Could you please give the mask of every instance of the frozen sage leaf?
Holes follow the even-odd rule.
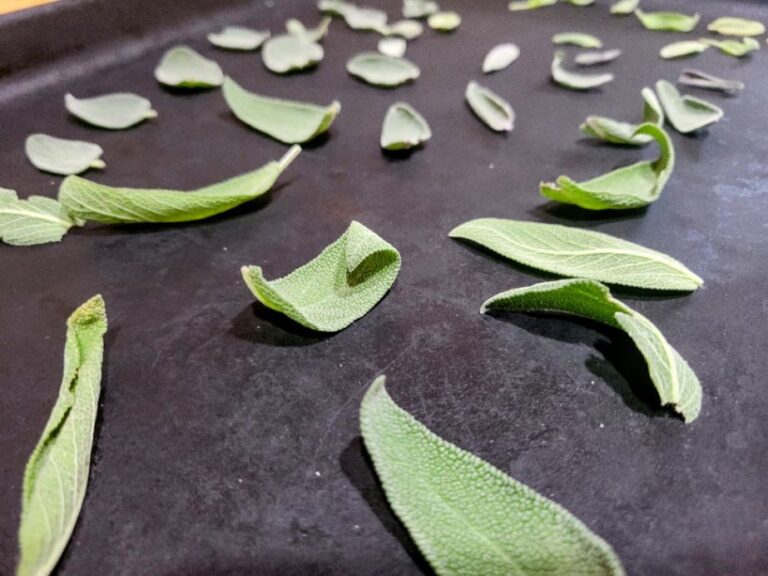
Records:
[[[326,107],[315,104],[267,97],[246,90],[228,77],[224,80],[223,93],[225,100],[235,116],[245,124],[284,143],[295,144],[307,142],[329,129],[341,109],[340,103],[336,100]]]
[[[166,51],[155,71],[155,76],[159,83],[172,87],[181,88],[207,88],[220,86],[223,81],[223,71],[215,61],[205,58],[188,46],[178,46]]]
[[[465,93],[466,100],[472,110],[477,116],[481,120],[491,129],[498,132],[510,132],[514,127],[515,114],[509,103],[489,89],[482,86],[474,81],[470,81],[467,86]]]
[[[464,223],[451,231],[450,236],[474,242],[501,256],[535,269],[563,276],[592,279],[611,284],[647,289],[671,291],[693,291],[703,284],[702,280],[678,261],[664,254],[603,233],[559,225],[490,218],[481,218]]]
[[[107,129],[118,130],[128,128],[148,119],[157,117],[157,112],[152,109],[150,101],[142,97],[128,93],[115,93],[89,98],[77,98],[71,94],[65,95],[65,106],[70,113],[85,122],[94,126]]]
[[[55,174],[62,175],[78,174],[90,168],[100,169],[106,167],[101,157],[103,150],[100,146],[87,142],[74,140],[62,139],[43,134],[32,134],[25,141],[25,152],[30,162],[38,169]]]
[[[66,547],[74,529],[86,494],[101,384],[103,353],[103,337],[108,327],[104,302],[100,296],[95,296],[79,307],[68,319],[64,356],[63,377],[59,393],[42,434],[27,463],[23,479],[19,541],[20,553],[16,576],[47,576],[52,573]]]
[[[408,104],[404,102],[395,102],[388,110],[383,124],[381,136],[381,147],[387,150],[406,150],[419,145],[430,139],[432,135],[430,127],[421,114]]]
[[[461,23],[461,18],[458,13],[451,11],[445,11],[443,12],[437,12],[429,16],[428,21],[428,25],[434,30],[442,32],[450,32],[458,28]]]
[[[660,149],[660,157],[654,161],[641,161],[628,166],[622,167],[590,180],[578,183],[566,176],[560,176],[555,183],[545,182],[540,183],[540,191],[542,195],[554,201],[576,205],[582,208],[593,210],[616,209],[630,209],[644,207],[658,199],[674,167],[674,148],[668,135],[662,128],[652,124],[641,124],[632,136],[643,134],[655,139]]]
[[[336,332],[345,328],[369,312],[384,296],[392,286],[399,272],[401,261],[399,251],[362,224],[353,221],[345,233],[314,259],[282,278],[270,281],[266,280],[259,266],[246,266],[241,269],[245,283],[258,300],[268,307],[287,316],[305,327],[322,332]]]
[[[286,22],[285,26],[287,33],[304,39],[310,42],[319,42],[327,36],[329,28],[331,22],[331,18],[325,16],[315,28],[306,28],[302,22],[296,19],[290,19]]]
[[[667,341],[655,325],[644,316],[614,298],[607,287],[593,280],[571,279],[559,281],[546,282],[523,288],[510,290],[493,296],[482,305],[481,312],[496,311],[523,312],[558,312],[570,314],[603,323],[626,332],[636,344],[646,361],[650,376],[658,393],[662,406],[670,405],[688,422],[695,420],[700,413],[702,392],[698,378],[687,363]]]
[[[613,81],[614,77],[612,73],[592,74],[588,74],[578,73],[567,70],[562,67],[563,60],[565,59],[565,53],[559,50],[555,55],[551,65],[551,71],[552,79],[558,84],[569,89],[580,90],[590,90],[596,88]]]
[[[441,576],[624,576],[624,571],[620,561],[610,546],[568,511],[476,456],[438,437],[392,400],[385,387],[385,376],[380,376],[372,383],[361,404],[360,419],[362,436],[390,505],[436,573]]]
[[[10,245],[19,246],[27,246],[48,243],[59,242],[71,227],[83,223],[72,218],[57,200],[39,196],[31,196],[26,200],[19,200],[15,191],[0,188],[0,240]]]
[[[750,36],[758,36],[764,34],[766,30],[765,25],[758,21],[735,17],[721,17],[710,23],[707,28],[709,31],[724,35],[737,36],[743,37]]]
[[[586,135],[614,144],[633,146],[644,146],[653,140],[652,136],[644,133],[637,133],[639,125],[623,122],[600,116],[589,116],[579,128]],[[664,115],[661,105],[652,89],[645,87],[641,92],[644,102],[642,123],[650,123],[660,127],[664,124]]]
[[[484,59],[482,66],[482,71],[486,74],[501,70],[507,67],[519,57],[520,53],[519,47],[513,43],[504,43],[496,46],[489,51]]]
[[[619,57],[622,53],[620,49],[610,49],[612,50],[598,51],[593,51],[577,54],[574,58],[575,64],[582,66],[590,66],[606,64],[613,61]]]
[[[669,44],[662,47],[659,54],[663,59],[674,59],[688,56],[700,53],[707,49],[710,45],[696,40],[687,40],[685,41],[680,41]]]
[[[555,5],[558,0],[513,0],[508,5],[508,9],[511,11],[515,11],[532,10]]]
[[[401,20],[389,26],[384,30],[388,36],[399,36],[408,40],[412,40],[420,36],[423,32],[423,25],[419,22],[415,20]]]
[[[557,45],[571,45],[586,48],[600,48],[604,45],[601,40],[594,36],[589,34],[576,32],[564,32],[553,35],[552,42]]]
[[[696,14],[692,16],[677,12],[662,11],[658,12],[645,12],[640,9],[636,9],[634,13],[646,29],[654,31],[683,32],[689,32],[696,28],[700,18],[700,14]]]
[[[656,92],[666,114],[666,118],[679,133],[689,133],[707,126],[719,120],[723,115],[722,109],[704,100],[687,95],[682,96],[673,84],[665,80],[659,80],[656,84]]]
[[[700,38],[701,42],[717,48],[722,52],[728,55],[736,57],[742,57],[747,55],[752,52],[760,49],[760,45],[758,41],[750,37],[739,40],[731,39],[721,40],[717,40],[709,38]]]
[[[324,50],[318,43],[301,36],[293,34],[285,34],[273,37],[266,41],[262,49],[262,59],[265,66],[271,71],[278,74],[283,74],[306,69],[316,65],[324,58]]]
[[[280,161],[272,161],[258,169],[191,192],[159,189],[120,188],[99,184],[77,176],[69,176],[62,182],[59,192],[59,200],[70,215],[86,220],[108,223],[174,223],[200,220],[222,213],[265,194],[300,151],[300,147],[294,145]]]
[[[405,55],[407,47],[407,43],[403,38],[393,37],[387,37],[379,40],[377,47],[378,51],[383,54],[395,58],[399,58]]]
[[[403,0],[403,4],[402,13],[404,18],[424,18],[434,13],[439,11],[439,7],[437,3],[431,0]]]
[[[397,58],[374,52],[364,52],[353,57],[346,63],[346,68],[349,73],[371,85],[383,87],[394,87],[418,78],[420,74],[420,68],[405,58]]]
[[[639,0],[619,0],[613,4],[610,9],[610,13],[616,15],[630,15],[636,10],[639,5]]]
[[[678,79],[678,83],[685,85],[714,90],[722,91],[728,93],[735,93],[743,90],[745,86],[743,82],[732,80],[726,80],[699,70],[691,69],[684,69],[681,73]]]
[[[384,32],[386,28],[388,18],[386,12],[377,8],[361,7],[350,5],[341,13],[348,27],[354,30]]]
[[[229,26],[224,28],[221,32],[208,34],[207,37],[210,43],[217,47],[224,49],[238,51],[256,51],[270,36],[269,30],[259,31],[250,28],[239,26]]]

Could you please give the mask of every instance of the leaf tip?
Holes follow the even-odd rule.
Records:
[[[105,330],[107,321],[105,301],[101,295],[97,294],[84,303],[73,312],[68,321],[68,326],[86,326],[92,324],[103,324]]]

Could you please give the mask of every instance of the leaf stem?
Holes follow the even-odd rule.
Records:
[[[288,168],[288,167],[299,154],[302,150],[301,146],[297,145],[293,145],[278,162],[279,167],[281,172]]]

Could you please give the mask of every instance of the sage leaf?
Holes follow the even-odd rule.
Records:
[[[388,26],[384,30],[388,36],[399,36],[408,40],[412,40],[420,36],[423,32],[423,25],[419,22],[415,20],[401,20]]]
[[[610,49],[612,50],[598,51],[593,51],[577,54],[574,58],[575,64],[582,66],[590,66],[606,64],[613,61],[619,57],[622,53],[620,49]]]
[[[586,48],[600,48],[604,45],[601,40],[594,36],[589,34],[577,32],[564,32],[553,35],[552,42],[557,45],[571,45]]]
[[[348,27],[354,30],[367,31],[385,32],[388,18],[386,12],[376,8],[364,7],[360,7],[353,5],[348,5],[346,9],[341,13]]]
[[[259,266],[246,266],[241,269],[245,283],[257,299],[269,308],[281,313],[304,326],[320,332],[336,332],[342,330],[369,312],[384,296],[392,286],[399,272],[401,261],[400,254],[395,248],[362,224],[353,221],[345,233],[313,260],[282,278],[270,281],[265,279]]]
[[[461,18],[458,13],[451,11],[444,11],[431,14],[428,18],[428,25],[434,30],[442,32],[450,32],[458,28],[461,23]]]
[[[226,76],[223,87],[224,99],[235,116],[245,124],[283,143],[292,144],[304,143],[327,131],[342,108],[337,100],[326,107],[310,103],[272,98],[247,91],[230,78]]]
[[[665,112],[666,118],[679,133],[690,133],[718,121],[723,115],[722,109],[704,100],[687,95],[682,96],[673,84],[665,80],[659,80],[656,84],[656,91]]]
[[[482,66],[482,71],[486,74],[502,70],[519,58],[520,50],[516,44],[510,43],[504,43],[496,46],[489,51],[485,57]]]
[[[702,280],[678,261],[664,254],[603,233],[558,225],[491,218],[481,218],[464,223],[451,231],[450,237],[467,240],[484,247],[501,256],[535,269],[563,276],[592,279],[611,284],[647,289],[671,291],[693,291],[703,284]]]
[[[70,215],[81,219],[106,223],[173,223],[194,221],[217,215],[265,194],[300,151],[300,147],[294,145],[280,161],[272,161],[258,169],[191,192],[157,189],[121,188],[102,185],[77,176],[69,176],[62,182],[59,192],[59,200]]]
[[[58,201],[49,198],[38,196],[31,196],[26,200],[19,200],[15,191],[0,187],[0,239],[7,244],[17,246],[28,246],[55,242],[59,242],[71,227],[83,223],[72,218]]]
[[[610,9],[610,13],[615,15],[619,15],[623,16],[632,14],[637,8],[639,5],[639,0],[619,0],[613,4]]]
[[[16,572],[17,576],[46,576],[52,573],[66,547],[74,529],[86,494],[100,390],[103,355],[103,337],[108,327],[104,302],[100,296],[95,296],[79,307],[68,319],[64,358],[64,373],[59,393],[43,432],[26,465],[23,482],[19,537],[20,555]]]
[[[508,5],[508,9],[511,11],[515,11],[532,10],[555,5],[558,0],[513,0]]]
[[[578,183],[566,176],[560,176],[555,183],[545,182],[540,183],[540,191],[542,195],[554,201],[576,205],[582,208],[593,210],[616,209],[620,210],[644,207],[658,199],[673,170],[675,157],[673,144],[667,133],[660,127],[650,123],[640,125],[632,136],[642,134],[650,136],[658,143],[660,150],[659,159],[652,161],[641,161],[631,165],[622,167],[590,180]]]
[[[264,65],[272,72],[279,74],[284,74],[314,67],[324,58],[324,50],[319,44],[301,35],[285,34],[272,37],[264,43],[261,54]]]
[[[640,125],[623,122],[600,116],[589,116],[579,128],[586,135],[603,140],[610,143],[631,146],[643,146],[654,140],[650,135],[643,133],[636,133]],[[652,89],[645,87],[641,92],[644,102],[642,123],[650,123],[660,127],[664,124],[664,115],[661,105]]]
[[[388,501],[435,572],[441,576],[575,576],[624,576],[624,571],[620,561],[610,546],[568,511],[474,455],[440,438],[395,403],[385,389],[385,376],[380,376],[371,385],[363,399],[360,411],[361,433]]]
[[[654,12],[645,12],[638,8],[634,12],[637,17],[646,29],[654,31],[681,32],[689,32],[695,29],[700,19],[700,15],[696,14],[692,16],[677,12],[664,11]]]
[[[70,113],[83,121],[94,126],[107,129],[117,130],[129,128],[145,120],[157,117],[157,112],[152,109],[150,101],[142,97],[128,93],[115,93],[89,98],[77,98],[71,94],[65,94],[65,106]]]
[[[397,102],[389,107],[384,120],[380,142],[383,149],[394,151],[410,149],[423,143],[431,138],[432,133],[429,125],[422,115],[406,102]]]
[[[420,77],[420,68],[405,58],[397,58],[374,52],[365,52],[352,57],[346,64],[347,71],[352,75],[371,85],[383,87],[395,87]]]
[[[299,37],[310,42],[318,43],[327,36],[332,18],[326,17],[321,20],[321,21],[315,28],[306,28],[302,22],[296,19],[290,19],[286,22],[285,27],[288,34]]]
[[[43,134],[32,134],[25,140],[25,152],[30,162],[37,168],[43,171],[60,175],[79,174],[91,168],[100,169],[105,167],[105,163],[101,158],[103,150],[100,146],[87,142],[74,140],[62,139]]]
[[[165,53],[155,71],[155,76],[159,83],[172,87],[181,88],[208,88],[221,86],[223,79],[223,72],[219,65],[214,61],[204,57],[190,47],[182,45],[174,47]]]
[[[614,77],[612,73],[592,74],[586,74],[573,72],[563,68],[562,64],[565,57],[565,52],[559,51],[555,53],[551,68],[551,75],[555,83],[567,88],[577,90],[591,90],[613,81]]]
[[[479,84],[475,81],[470,81],[467,86],[465,93],[466,100],[472,110],[478,118],[492,130],[499,132],[508,132],[514,129],[515,114],[509,103],[491,90]]]
[[[386,37],[379,40],[377,47],[378,51],[383,54],[395,58],[399,58],[405,55],[407,47],[407,43],[403,38],[393,37]]]
[[[403,0],[402,14],[404,18],[424,18],[434,13],[439,11],[439,7],[437,3],[431,0]]]
[[[764,24],[758,21],[735,17],[721,17],[708,24],[707,30],[723,35],[738,36],[742,37],[763,35],[767,30]]]
[[[685,41],[680,41],[669,44],[662,47],[659,54],[663,59],[674,59],[688,56],[700,53],[707,49],[709,45],[703,42],[696,40],[687,40]]]
[[[701,42],[717,48],[722,52],[728,55],[736,57],[742,57],[747,55],[752,52],[760,49],[760,45],[758,41],[750,37],[739,40],[731,39],[721,40],[717,40],[709,38],[700,38]]]
[[[207,38],[211,44],[219,48],[236,51],[256,51],[270,36],[269,30],[258,31],[247,27],[237,26],[229,26],[224,28],[221,32],[208,34]]]
[[[688,422],[695,420],[700,413],[702,392],[699,380],[688,364],[667,341],[655,325],[644,316],[613,297],[607,287],[593,280],[570,279],[560,281],[546,282],[523,288],[510,290],[493,296],[482,305],[481,312],[496,311],[525,312],[560,312],[574,315],[603,323],[626,332],[635,343],[646,360],[651,378],[658,393],[662,406],[670,405]]]
[[[582,7],[589,6],[595,3],[595,0],[565,0],[572,5]]]
[[[699,70],[691,69],[684,69],[681,73],[678,79],[678,83],[685,85],[708,89],[721,91],[732,94],[743,90],[745,86],[743,82],[732,80],[726,80]]]
[[[318,0],[317,7],[322,13],[343,17],[344,12],[354,8],[353,5],[343,0]]]

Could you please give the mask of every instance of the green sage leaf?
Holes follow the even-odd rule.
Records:
[[[717,40],[709,38],[700,38],[701,42],[717,48],[722,52],[728,55],[740,58],[760,49],[760,43],[753,38],[749,37],[740,40],[731,39],[721,40]]]
[[[344,12],[355,8],[352,4],[343,0],[318,0],[317,5],[318,10],[325,14],[329,14],[335,16],[343,17]]]
[[[442,32],[450,32],[458,28],[461,23],[461,18],[458,13],[451,11],[444,11],[431,14],[428,18],[428,25],[434,30]]]
[[[515,11],[532,10],[555,5],[558,0],[513,0],[508,5],[508,9],[511,11]]]
[[[434,13],[439,11],[439,7],[437,3],[431,0],[403,0],[402,14],[404,18],[425,18]]]
[[[700,15],[696,14],[692,16],[677,12],[664,11],[654,12],[645,12],[638,8],[634,12],[637,17],[646,29],[654,31],[681,32],[689,32],[695,29],[700,19]]]
[[[420,36],[423,32],[423,25],[416,20],[401,20],[386,27],[385,31],[388,36],[399,36],[408,40],[412,40]]]
[[[589,116],[579,128],[586,135],[614,144],[633,146],[643,146],[654,140],[649,134],[637,133],[639,125],[623,122],[600,116]],[[644,102],[642,123],[650,123],[660,127],[664,124],[664,115],[661,105],[652,89],[645,87],[641,92]]]
[[[241,269],[245,283],[258,300],[268,307],[311,329],[322,332],[336,332],[342,330],[369,312],[384,296],[392,286],[399,272],[401,261],[399,251],[362,224],[353,221],[345,233],[313,260],[282,278],[271,281],[266,280],[259,266],[246,266]]]
[[[100,146],[87,142],[74,140],[62,139],[42,134],[32,134],[25,140],[25,152],[30,162],[37,168],[43,171],[61,175],[79,174],[91,168],[100,169],[105,167],[105,163],[101,158],[103,150]]]
[[[562,67],[563,60],[565,59],[565,52],[559,51],[555,53],[551,68],[551,72],[552,78],[557,84],[570,89],[579,90],[589,90],[597,88],[614,80],[614,75],[609,73],[595,74],[588,74],[578,73],[567,70]]]
[[[744,89],[745,85],[743,82],[732,80],[726,80],[699,70],[691,69],[684,69],[681,73],[678,79],[678,83],[685,85],[714,90],[722,91],[728,93],[735,93]]]
[[[614,298],[607,287],[593,280],[573,279],[541,283],[523,288],[510,290],[493,296],[482,305],[481,312],[496,311],[527,312],[560,312],[594,320],[625,331],[635,343],[646,360],[651,378],[658,393],[662,406],[670,405],[688,422],[692,422],[700,413],[702,392],[698,378],[688,364],[667,341],[655,325],[644,316]]]
[[[406,150],[422,144],[431,138],[432,133],[429,125],[422,115],[406,102],[397,102],[389,107],[384,120],[380,141],[381,147],[387,150]]]
[[[682,96],[674,85],[664,79],[656,82],[656,91],[665,112],[666,118],[679,133],[689,133],[707,126],[719,120],[723,115],[722,109],[704,100],[687,95]]]
[[[496,46],[489,51],[485,57],[482,66],[482,71],[486,74],[502,70],[507,67],[519,57],[520,53],[520,49],[516,44],[510,43],[504,43]]]
[[[465,93],[466,100],[470,107],[477,117],[491,129],[498,132],[508,132],[513,130],[515,117],[514,111],[508,102],[489,89],[480,85],[474,81],[470,81],[467,86]]]
[[[576,6],[583,7],[593,5],[595,2],[595,0],[565,0],[569,3]]]
[[[331,20],[329,17],[324,17],[316,27],[312,28],[306,28],[302,22],[296,19],[292,18],[287,21],[285,25],[286,31],[288,34],[299,37],[310,42],[318,43],[326,37],[328,33]]]
[[[100,296],[95,296],[78,308],[68,319],[64,359],[64,373],[59,393],[43,432],[26,465],[22,491],[22,508],[19,534],[20,556],[16,572],[17,576],[47,576],[52,573],[67,545],[76,524],[86,494],[100,390],[103,354],[103,337],[108,327],[104,302]]]
[[[707,28],[709,31],[724,35],[745,37],[750,36],[758,36],[766,33],[766,28],[764,24],[758,21],[736,17],[720,17],[709,24]]]
[[[420,68],[406,58],[397,58],[374,52],[365,52],[352,57],[346,64],[347,71],[354,76],[373,86],[386,87],[393,87],[401,85],[420,77]]]
[[[57,200],[39,196],[31,196],[26,200],[19,200],[15,191],[0,187],[0,239],[7,244],[17,246],[28,246],[60,241],[71,227],[83,223],[72,218]]]
[[[636,10],[639,5],[639,0],[619,0],[613,4],[610,9],[610,13],[615,15],[619,15],[623,16],[632,14]]]
[[[589,34],[577,32],[564,32],[553,35],[552,42],[557,45],[571,45],[586,48],[600,48],[604,45],[601,40],[594,36]]]
[[[667,59],[673,59],[690,56],[696,54],[701,53],[710,46],[706,43],[695,40],[688,40],[684,41],[680,41],[669,44],[662,47],[659,53],[662,58]]]
[[[450,237],[467,240],[480,245],[504,257],[532,268],[563,276],[592,279],[611,284],[647,289],[673,291],[693,291],[703,284],[702,280],[678,261],[664,254],[603,233],[558,225],[491,218],[481,218],[464,223],[451,231]]]
[[[395,37],[386,37],[379,40],[377,47],[378,51],[383,54],[395,58],[399,58],[405,55],[407,47],[407,43],[403,38]]]
[[[361,433],[388,501],[436,573],[441,576],[575,576],[624,576],[624,571],[619,560],[610,546],[565,509],[477,457],[438,437],[396,404],[386,391],[384,375],[373,382],[362,401],[360,413]]]
[[[274,36],[265,42],[261,52],[264,65],[271,71],[278,74],[284,74],[306,69],[316,66],[324,57],[324,50],[319,44],[301,35],[289,34]]]
[[[145,120],[157,117],[157,112],[152,109],[150,101],[137,95],[126,93],[115,93],[89,98],[80,99],[70,94],[65,94],[65,106],[70,113],[86,123],[102,128],[116,130],[125,129],[135,125]]]
[[[229,26],[224,28],[221,32],[208,34],[207,38],[212,45],[222,49],[238,51],[256,51],[270,36],[269,30],[258,31],[247,27],[237,26]]]
[[[610,49],[612,50],[598,51],[593,51],[577,54],[574,58],[575,64],[582,66],[590,66],[606,64],[613,61],[619,57],[623,52],[619,49]]]
[[[223,72],[219,65],[214,61],[204,57],[190,47],[182,45],[174,47],[165,53],[155,71],[155,76],[159,83],[172,87],[181,88],[208,88],[221,86],[223,79]]]
[[[386,29],[388,16],[385,11],[376,8],[364,7],[360,7],[353,5],[348,5],[341,14],[345,21],[348,27],[354,30],[384,32]]]

